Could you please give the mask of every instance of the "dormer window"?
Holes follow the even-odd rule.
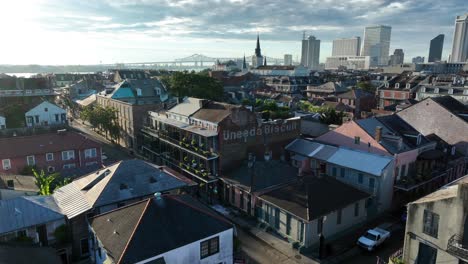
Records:
[[[409,89],[411,88],[411,84],[407,83],[409,84],[406,84],[406,88]]]
[[[395,83],[395,87],[397,90],[400,86],[400,84],[399,83]]]

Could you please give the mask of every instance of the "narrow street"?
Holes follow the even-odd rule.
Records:
[[[368,252],[360,248],[356,247],[351,250],[357,251],[357,254],[350,257],[341,263],[358,264],[377,264],[377,256],[387,263],[390,256],[398,250],[403,247],[404,235],[405,231],[403,226],[393,232],[392,233],[390,238],[386,241],[378,248],[372,252]]]

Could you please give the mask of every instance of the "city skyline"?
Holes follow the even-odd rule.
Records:
[[[455,17],[468,11],[459,9],[464,0],[451,0],[440,3],[420,3],[426,1],[385,1],[355,0],[343,2],[337,0],[304,2],[296,1],[284,3],[274,2],[234,0],[230,1],[205,1],[187,0],[167,2],[153,0],[89,2],[26,0],[6,3],[0,22],[6,26],[3,34],[11,40],[0,43],[0,64],[92,64],[173,60],[198,53],[213,57],[242,57],[244,53],[248,56],[253,55],[257,31],[260,35],[263,53],[270,57],[282,58],[284,54],[292,54],[295,61],[300,59],[302,34],[303,30],[321,40],[320,62],[331,56],[333,39],[360,36],[362,40],[365,27],[380,24],[392,26],[391,50],[402,48],[405,52],[406,61],[413,57],[428,55],[428,42],[437,34],[447,35],[441,60],[447,60],[451,52]],[[441,18],[440,13],[447,14]]]

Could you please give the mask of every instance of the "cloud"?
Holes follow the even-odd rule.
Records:
[[[43,33],[55,39],[72,34],[95,43],[96,54],[101,49],[115,48],[115,53],[120,55],[123,51],[106,43],[114,40],[117,36],[126,42],[125,47],[132,45],[150,47],[161,50],[162,56],[178,57],[176,53],[162,52],[169,49],[168,45],[162,41],[170,41],[171,51],[175,44],[183,52],[199,53],[190,43],[203,43],[209,47],[211,42],[214,50],[226,50],[222,45],[233,43],[227,50],[236,55],[253,50],[257,31],[260,35],[263,49],[270,49],[269,54],[280,57],[285,53],[298,54],[303,31],[314,35],[326,44],[336,38],[361,36],[366,25],[383,24],[392,25],[392,48],[404,48],[407,56],[425,55],[428,50],[420,50],[437,34],[442,33],[446,35],[445,54],[451,46],[450,42],[453,31],[454,16],[464,13],[459,9],[467,0],[447,0],[440,2],[425,0],[292,0],[285,1],[271,0],[116,0],[94,1],[54,0],[30,0],[26,5],[8,1],[2,7],[4,15],[0,22],[11,25],[6,31],[16,35],[21,40],[29,42],[25,30],[34,30],[35,34]],[[329,48],[325,45],[321,61],[327,56]],[[56,44],[49,40],[45,40],[52,48]],[[14,45],[0,43],[10,48],[14,48]],[[22,16],[10,15],[22,12]]]

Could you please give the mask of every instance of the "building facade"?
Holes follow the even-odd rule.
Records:
[[[307,68],[312,70],[316,70],[319,68],[320,50],[320,40],[316,39],[316,37],[314,36],[310,36],[306,39],[304,34],[304,38],[302,41],[301,61],[301,65]]]
[[[9,174],[17,174],[27,167],[35,167],[50,173],[57,171],[61,171],[65,169],[78,168],[102,164],[101,153],[101,144],[79,133],[68,131],[58,131],[60,132],[46,134],[20,137],[6,138],[0,140],[0,159],[2,163],[0,166],[0,173]]]
[[[145,143],[142,152],[151,160],[159,164],[164,164],[184,173],[199,183],[214,183],[222,172],[235,168],[243,162],[250,152],[260,155],[271,150],[274,158],[279,159],[283,147],[300,134],[300,119],[293,119],[270,121],[263,121],[258,119],[257,115],[244,107],[194,98],[188,98],[179,104],[165,112],[150,112],[149,125],[142,130]],[[205,188],[211,188],[207,184]]]
[[[466,15],[457,16],[455,22],[455,27],[453,41],[452,51],[451,58],[451,62],[468,62],[468,14],[464,14]]]
[[[364,38],[361,52],[360,56],[371,56],[370,60],[371,66],[383,66],[388,65],[391,34],[391,26],[386,26],[380,25],[378,26],[370,26],[365,28],[364,34]]]
[[[404,53],[402,49],[395,49],[394,54],[390,56],[389,65],[396,65],[403,64],[404,60]]]
[[[370,67],[370,56],[334,56],[332,57],[328,57],[326,58],[325,69],[336,70],[341,68],[345,68],[351,70],[368,70]]]
[[[220,263],[224,264],[233,263],[233,252],[234,228],[228,221],[218,216],[208,207],[185,195],[159,195],[154,198],[146,199],[90,219],[90,237],[91,258],[96,263],[198,263],[202,264],[215,263]],[[114,236],[118,234],[118,239]],[[154,239],[155,235],[159,239]]]
[[[442,59],[442,55],[444,39],[444,34],[440,34],[434,38],[430,41],[430,46],[429,51],[428,62],[432,62],[441,61]]]
[[[353,38],[346,38],[333,40],[332,53],[332,57],[337,57],[358,56],[360,55],[361,45],[361,38],[359,37],[355,37]]]
[[[25,114],[26,123],[27,127],[41,126],[60,125],[67,124],[67,114],[65,110],[49,102],[45,101],[38,105],[27,112]]]
[[[459,264],[468,263],[468,182],[466,176],[458,182],[454,183],[409,204],[408,207],[408,216],[406,224],[405,239],[403,250],[403,263],[430,264],[442,263],[455,264]]]
[[[139,75],[145,79],[126,79],[118,84],[111,90],[104,91],[98,94],[96,98],[96,104],[105,107],[111,107],[115,109],[117,114],[117,118],[120,128],[120,136],[117,142],[123,146],[132,149],[137,149],[140,144],[137,140],[137,135],[142,127],[148,111],[156,111],[163,108],[165,103],[168,99],[168,95],[166,89],[159,80],[151,79],[146,79],[142,73],[137,72],[135,73],[121,73],[122,75],[131,77]]]

